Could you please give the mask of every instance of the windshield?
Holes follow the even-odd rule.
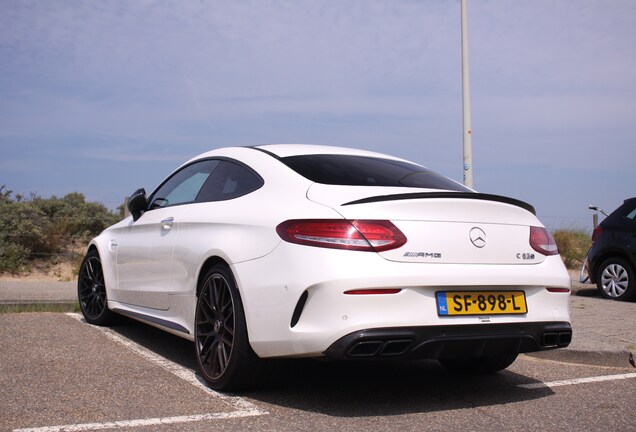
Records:
[[[301,155],[282,158],[283,163],[304,177],[317,183],[336,185],[367,186],[385,186],[423,188],[469,192],[471,190],[448,178],[415,164],[402,161],[362,156],[342,155]]]

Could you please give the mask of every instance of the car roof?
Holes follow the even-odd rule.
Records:
[[[291,156],[312,155],[323,155],[327,154],[336,155],[348,155],[372,157],[410,162],[403,159],[381,153],[364,150],[342,147],[307,144],[269,144],[255,146],[255,148],[265,151],[282,158]]]

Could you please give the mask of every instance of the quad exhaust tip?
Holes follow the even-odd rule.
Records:
[[[383,357],[387,357],[404,355],[408,351],[413,341],[409,339],[385,340],[370,340],[358,342],[347,352],[347,356],[356,358],[373,357],[378,356]]]
[[[571,342],[572,338],[572,332],[547,332],[542,334],[542,347],[546,348],[555,347],[564,347],[568,346]]]
[[[413,345],[413,339],[391,339],[389,340],[366,340],[355,343],[347,352],[346,356],[352,358],[390,357],[405,355]],[[566,347],[571,343],[572,337],[572,333],[568,331],[555,331],[553,332],[544,332],[541,337],[541,348],[545,349],[562,347]]]

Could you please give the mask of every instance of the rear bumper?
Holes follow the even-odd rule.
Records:
[[[534,323],[550,323],[569,322],[569,293],[556,293],[548,291],[546,287],[570,288],[570,278],[559,256],[547,257],[542,263],[534,265],[502,265],[403,263],[389,261],[374,253],[334,250],[283,243],[271,253],[260,259],[234,264],[233,270],[244,306],[250,344],[257,355],[262,358],[285,357],[321,357],[338,341],[352,334],[366,334],[372,329],[396,329],[402,332],[409,329],[429,328],[447,329],[445,334],[457,334],[450,327],[463,328],[471,337],[470,328],[508,324],[526,328]],[[440,317],[437,312],[436,291],[491,291],[496,290],[525,291],[528,314],[518,315],[466,316]],[[347,295],[345,291],[359,289],[386,289],[400,289],[400,293],[381,295]],[[421,337],[409,336],[408,340],[423,341],[437,336],[424,332]]]
[[[572,328],[568,322],[530,322],[531,323],[436,326],[370,329],[353,332],[341,338],[330,346],[324,353],[328,357],[338,359],[384,359],[395,358],[416,359],[473,358],[501,354],[508,354],[529,352],[559,348],[568,346],[572,337]]]

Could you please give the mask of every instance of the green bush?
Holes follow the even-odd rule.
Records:
[[[558,247],[562,258],[565,264],[568,269],[575,269],[581,266],[588,251],[591,246],[591,235],[584,230],[580,229],[561,229],[554,232],[553,236]]]
[[[0,186],[0,272],[19,273],[29,269],[35,260],[50,262],[58,260],[60,256],[68,255],[72,256],[72,249],[75,244],[85,242],[119,220],[121,216],[111,212],[102,205],[97,203],[86,202],[83,194],[77,192],[68,194],[62,198],[53,197],[45,199],[33,194],[26,200],[20,195],[14,194],[4,186]]]
[[[11,273],[18,273],[28,267],[28,262],[30,254],[30,251],[22,245],[11,243],[6,243],[4,239],[0,238],[0,273],[10,272]]]

